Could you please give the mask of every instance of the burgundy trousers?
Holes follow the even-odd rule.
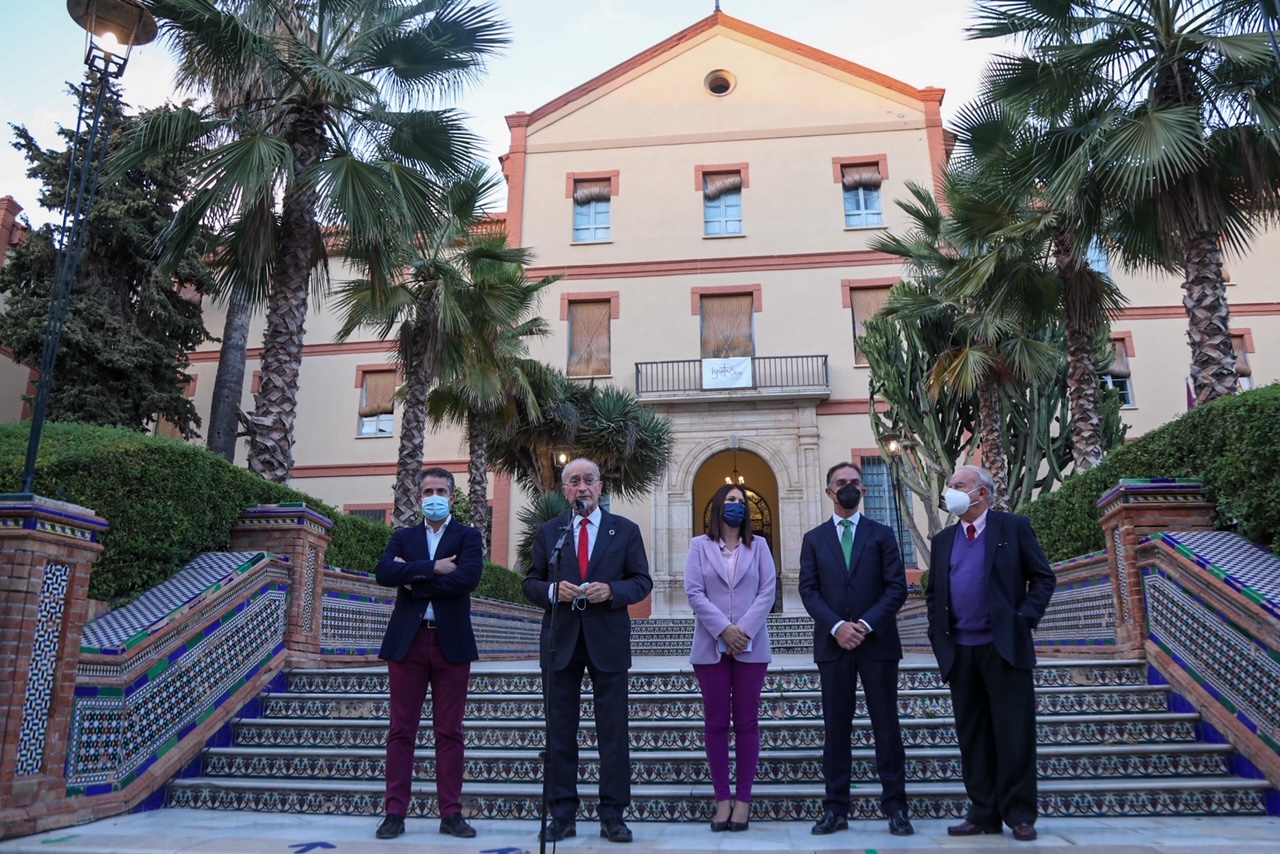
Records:
[[[438,641],[437,631],[424,625],[417,632],[408,654],[400,661],[388,661],[390,696],[390,727],[387,740],[386,773],[386,814],[406,816],[411,796],[416,738],[425,698],[430,687],[436,752],[436,780],[440,817],[444,818],[461,812],[461,792],[464,773],[464,749],[463,722],[471,662],[452,663],[445,656]]]

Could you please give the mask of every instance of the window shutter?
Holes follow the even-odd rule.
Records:
[[[394,412],[394,400],[396,388],[396,373],[392,371],[376,371],[364,373],[364,391],[365,405],[360,408],[359,416],[363,418],[373,417]]]
[[[850,290],[850,303],[852,308],[855,342],[855,364],[867,364],[867,360],[857,345],[857,341],[866,333],[866,322],[874,317],[887,303],[889,292],[889,288],[855,288]]]
[[[1236,372],[1238,377],[1246,378],[1251,377],[1251,368],[1249,364],[1243,335],[1233,335],[1231,336],[1233,349],[1236,361]]]
[[[743,183],[741,173],[718,173],[704,175],[704,195],[707,200],[714,201],[726,193],[742,189]]]
[[[882,177],[878,165],[859,164],[861,165],[845,165],[841,167],[843,189],[849,190],[860,186],[878,189],[882,183]]]
[[[729,358],[755,355],[752,332],[752,320],[754,301],[752,294],[727,296],[702,296],[700,309],[702,330],[701,353],[702,358]]]
[[[609,201],[612,196],[612,185],[609,179],[601,180],[583,180],[574,182],[573,202],[577,205],[585,205],[595,201]]]
[[[609,301],[569,302],[569,343],[570,349],[567,370],[568,376],[603,376],[611,374],[610,333],[611,305]]]
[[[1120,379],[1126,379],[1131,376],[1131,372],[1126,351],[1122,341],[1112,341],[1111,346],[1115,357],[1112,365],[1103,372],[1106,375]]]

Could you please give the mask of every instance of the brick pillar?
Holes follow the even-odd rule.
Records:
[[[0,693],[0,814],[38,804],[45,805],[65,797],[65,762],[82,633],[89,607],[88,589],[91,569],[101,552],[100,535],[109,525],[87,508],[29,495],[0,495],[0,685],[5,686]]]
[[[271,552],[288,565],[290,585],[285,639],[288,655],[288,666],[313,666],[319,662],[321,625],[323,567],[333,522],[299,502],[276,505],[251,505],[232,529],[232,551]]]
[[[1200,531],[1212,529],[1214,506],[1205,497],[1200,481],[1171,479],[1124,479],[1097,502],[1102,514],[1100,520],[1106,539],[1115,610],[1117,652],[1144,657],[1144,643],[1147,633],[1141,573],[1137,561],[1138,546],[1150,535],[1164,531]]]

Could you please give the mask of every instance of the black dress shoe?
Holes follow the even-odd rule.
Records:
[[[455,813],[441,820],[439,831],[440,833],[460,838],[472,838],[476,836],[476,831],[465,819],[461,813]]]
[[[572,819],[552,818],[544,831],[540,831],[539,836],[540,841],[557,842],[567,838],[576,836],[576,822]]]
[[[977,824],[966,820],[960,824],[948,827],[947,832],[949,836],[972,836],[984,834],[1002,834],[1002,827],[999,825],[985,825]]]
[[[889,817],[888,821],[890,833],[896,836],[906,836],[914,834],[914,829],[906,814],[905,810],[895,810]]]
[[[710,826],[711,832],[719,833],[728,831],[730,828],[730,821],[726,819],[723,821],[711,821]]]
[[[833,833],[839,830],[848,830],[848,818],[833,811],[828,811],[824,815],[814,826],[810,832],[814,835],[825,835]]]
[[[600,836],[611,842],[622,843],[628,843],[632,842],[633,837],[632,833],[621,818],[611,818],[602,821],[601,825]]]
[[[1029,823],[1019,823],[1012,826],[1013,836],[1016,841],[1034,841],[1037,837],[1037,832],[1033,824]]]
[[[404,820],[403,816],[392,814],[388,814],[378,828],[376,832],[376,838],[381,839],[391,839],[403,834],[405,829]]]

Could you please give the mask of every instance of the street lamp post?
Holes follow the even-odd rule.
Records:
[[[123,72],[133,47],[154,41],[158,31],[153,15],[135,0],[67,0],[68,15],[86,31],[85,63],[88,69],[80,91],[77,125],[70,160],[60,233],[62,245],[56,261],[54,279],[22,482],[22,493],[33,493],[34,471],[48,403],[56,360],[90,212],[93,206],[113,122],[119,110],[119,98],[113,83]]]
[[[900,497],[899,470],[900,460],[903,449],[903,441],[897,433],[884,433],[881,438],[885,443],[885,447],[891,458],[890,467],[892,496],[891,497],[895,523],[895,529],[900,554],[905,554],[904,535],[900,506]]]

